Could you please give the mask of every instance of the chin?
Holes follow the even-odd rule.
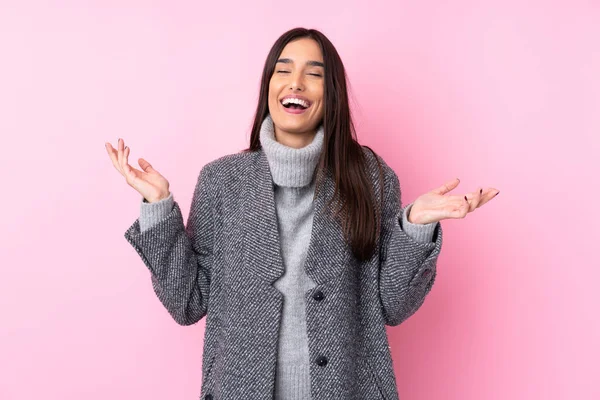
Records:
[[[292,133],[301,133],[305,132],[309,130],[312,124],[301,121],[295,123],[286,121],[285,123],[279,124],[275,123],[281,130]]]
[[[302,116],[283,114],[285,115],[279,114],[272,117],[275,125],[281,129],[290,132],[303,132],[308,130],[315,126],[315,125],[311,118]]]

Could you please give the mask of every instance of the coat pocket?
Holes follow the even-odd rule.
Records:
[[[380,386],[376,376],[375,372],[371,366],[369,361],[367,357],[365,357],[360,359],[359,365],[361,369],[359,375],[361,379],[360,385],[361,399],[378,400],[387,400]]]

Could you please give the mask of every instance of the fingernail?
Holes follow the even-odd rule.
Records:
[[[482,194],[482,189],[480,189],[480,194]]]
[[[466,194],[464,197],[467,202],[468,200]]]
[[[497,192],[494,196],[494,197],[498,195],[500,192]]]

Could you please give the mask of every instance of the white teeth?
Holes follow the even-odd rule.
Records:
[[[282,105],[286,105],[291,103],[300,105],[304,107],[304,108],[308,108],[308,104],[306,101],[296,98],[287,98],[282,101]]]

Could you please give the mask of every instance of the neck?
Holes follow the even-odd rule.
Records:
[[[305,135],[283,134],[283,137],[290,138],[296,137],[291,145],[287,145],[281,142],[281,137],[275,138],[275,133],[276,129],[270,115],[267,115],[261,126],[260,135],[260,142],[268,161],[273,181],[276,185],[288,187],[302,187],[308,185],[311,181],[320,157],[324,136],[324,128],[321,124],[316,132],[311,136]],[[297,140],[298,136],[303,140]]]

